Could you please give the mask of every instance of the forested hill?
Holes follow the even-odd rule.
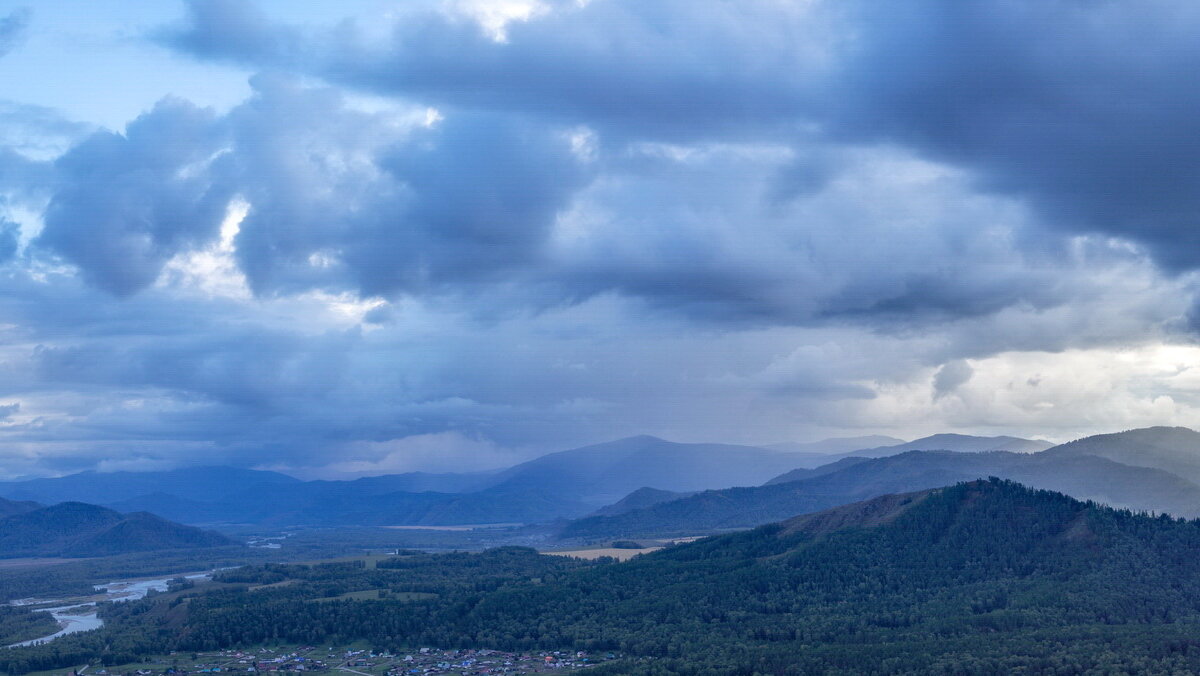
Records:
[[[181,603],[169,596],[106,609],[107,625],[100,631],[60,639],[53,649],[9,651],[0,657],[0,667],[18,671],[101,658],[111,665],[148,652],[207,650],[260,643],[363,642],[396,652],[423,646],[612,651],[628,656],[622,664],[594,668],[596,675],[837,674],[1171,674],[1200,672],[1200,523],[1119,511],[993,478],[905,496],[889,496],[786,522],[670,548],[620,563],[588,564],[512,547],[480,554],[416,555],[381,561],[374,570],[346,564],[252,567],[222,574],[224,582],[254,584],[293,580],[258,590],[222,588]],[[353,590],[379,590],[349,598]],[[340,595],[347,600],[312,603]]]
[[[0,519],[0,558],[47,556],[82,557],[105,556],[143,551],[202,548],[236,544],[224,535],[168,521],[147,513],[122,514],[99,506],[76,502],[67,502],[49,507],[32,509]]]

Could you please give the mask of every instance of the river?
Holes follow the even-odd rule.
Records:
[[[97,601],[80,598],[77,603],[69,599],[24,599],[12,602],[8,605],[39,605],[53,603],[60,603],[64,605],[39,609],[34,612],[49,612],[59,624],[59,630],[53,634],[5,646],[9,648],[35,645],[48,642],[68,634],[96,629],[103,627],[103,620],[96,616]],[[181,577],[191,580],[210,579],[212,572],[201,572],[160,578],[117,581],[95,586],[95,590],[104,596],[103,601],[122,602],[142,599],[151,591],[167,591],[169,580]]]

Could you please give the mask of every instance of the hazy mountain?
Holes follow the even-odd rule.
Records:
[[[813,468],[799,468],[782,474],[767,481],[764,485],[784,483],[817,477],[839,471],[853,465],[871,460],[872,458],[854,455],[842,457],[835,461]]]
[[[661,490],[647,487],[643,487],[629,494],[617,502],[599,509],[591,514],[595,516],[612,516],[687,497],[693,493],[686,493]]]
[[[349,484],[355,491],[370,494],[381,494],[401,492],[414,493],[428,492],[447,493],[465,493],[485,489],[496,482],[497,471],[464,473],[436,473],[414,472],[399,474],[365,477],[346,482],[319,482],[326,483]]]
[[[1200,484],[1200,433],[1184,427],[1151,427],[1117,433],[1091,436],[1054,447],[1043,453],[1049,456],[1077,456],[1086,455],[1103,457],[1129,465],[1158,468],[1178,475]]]
[[[196,524],[238,523],[277,526],[372,526],[449,525],[512,522],[527,523],[579,516],[592,511],[590,507],[564,497],[535,491],[487,490],[470,493],[403,492],[377,493],[361,490],[357,482],[338,482],[321,481],[272,486],[214,501],[190,500],[167,494],[157,493],[113,504],[113,508],[150,511],[178,521]]]
[[[148,511],[176,521],[192,524],[257,524],[274,526],[403,525],[452,525],[468,523],[542,522],[585,515],[599,507],[616,503],[640,488],[679,493],[759,484],[788,471],[788,480],[816,478],[872,456],[895,454],[915,445],[975,451],[999,447],[1025,451],[1040,443],[1011,437],[984,438],[961,435],[938,435],[921,440],[823,457],[821,468],[796,469],[806,464],[807,453],[778,451],[739,445],[675,443],[644,435],[550,454],[501,471],[470,473],[413,473],[368,477],[350,481],[303,481],[278,473],[223,467],[202,467],[159,472],[83,473],[59,478],[0,483],[0,496],[51,503],[74,500],[105,505],[123,512]],[[842,448],[880,437],[818,441],[822,449]],[[653,504],[643,492],[637,504],[626,502],[615,510],[643,509]],[[975,477],[956,472],[952,479]]]
[[[39,556],[89,557],[155,550],[196,548],[232,545],[233,541],[220,534],[170,522],[148,513],[123,514],[103,507],[77,502],[65,502],[0,519],[0,558]]]
[[[986,437],[948,433],[933,435],[907,442],[879,446],[863,447],[845,452],[826,455],[795,454],[798,469],[812,469],[843,458],[876,458],[896,455],[910,451],[927,451],[940,450],[967,453],[976,453],[994,451],[1005,451],[1023,453],[1031,453],[1041,451],[1052,446],[1049,442],[1008,436]],[[803,473],[797,473],[796,478],[800,478]]]
[[[148,511],[176,521],[194,524],[251,523],[270,525],[442,525],[459,523],[522,522],[577,516],[588,512],[589,508],[569,499],[532,492],[478,492],[480,488],[496,482],[491,473],[438,474],[414,473],[362,478],[350,481],[302,481],[280,473],[225,467],[199,467],[160,472],[86,472],[65,477],[0,483],[0,494],[20,498],[33,498],[50,503],[74,500],[98,503],[121,512]]]
[[[968,453],[977,453],[993,451],[1005,451],[1019,453],[1032,453],[1044,450],[1052,446],[1050,442],[1007,436],[985,437],[947,433],[929,436],[901,444],[862,450],[858,454],[869,457],[882,457],[914,450],[941,450]]]
[[[250,470],[232,467],[196,467],[165,471],[143,472],[86,472],[55,478],[48,478],[11,482],[0,482],[0,496],[18,500],[32,500],[47,504],[72,501],[100,504],[109,504],[157,493],[174,495],[183,498],[198,500],[213,500],[257,490],[267,486],[292,485],[302,483],[299,479],[275,472]]]
[[[217,467],[141,473],[83,473],[60,478],[0,483],[0,496],[53,502],[71,499],[93,501],[124,511],[148,511],[179,521],[195,524],[234,523],[277,525],[450,525],[466,523],[533,522],[576,517],[613,502],[642,487],[681,492],[761,482],[797,466],[791,455],[754,447],[718,444],[683,444],[642,436],[550,454],[502,471],[458,474],[413,473],[363,478],[351,481],[302,481],[278,473]]]
[[[812,468],[826,464],[835,459],[849,456],[860,450],[907,443],[904,440],[883,435],[864,436],[826,439],[821,441],[804,443],[788,442],[765,446],[771,450],[787,453],[797,468]]]
[[[561,496],[534,491],[508,491],[491,489],[472,493],[453,494],[437,493],[394,493],[363,499],[350,496],[344,501],[333,505],[318,500],[309,503],[306,509],[288,513],[275,513],[260,522],[282,525],[299,524],[322,525],[376,525],[380,526],[485,524],[498,523],[529,523],[579,516],[591,510],[586,505]]]
[[[786,442],[769,445],[765,448],[786,452],[819,455],[841,454],[863,449],[904,444],[904,440],[884,435],[869,435],[865,436],[831,438],[813,442]]]
[[[688,497],[613,516],[595,516],[574,521],[561,532],[564,538],[600,538],[639,535],[680,535],[726,528],[745,528],[886,494],[916,491],[991,476],[1015,480],[1036,487],[1057,490],[1082,499],[1092,499],[1115,506],[1141,510],[1156,510],[1187,517],[1200,516],[1200,486],[1159,469],[1128,466],[1096,456],[1061,457],[1006,452],[962,453],[943,451],[910,451],[900,455],[854,462],[844,458],[837,470],[800,480],[760,486],[707,491]]]
[[[637,436],[610,442],[554,453],[523,463],[497,474],[497,483],[491,490],[535,490],[542,493],[569,496],[584,503],[599,506],[615,502],[636,489],[647,486],[663,490],[684,492],[738,485],[757,484],[797,466],[791,455],[756,447],[720,444],[676,443],[649,436]]]

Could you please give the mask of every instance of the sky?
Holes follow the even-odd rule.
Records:
[[[297,0],[0,0],[0,478],[222,464],[282,470],[305,478],[495,468],[556,450],[643,433],[686,442],[772,443],[883,433],[910,439],[943,431],[1059,440],[1150,425],[1200,426],[1200,82],[1200,6],[1189,0],[898,0],[435,0],[310,2]]]

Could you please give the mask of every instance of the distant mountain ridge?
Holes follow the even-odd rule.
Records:
[[[860,452],[875,458],[913,450],[943,450],[976,453],[995,451],[1004,451],[1018,453],[1035,453],[1051,447],[1052,443],[1042,440],[1005,436],[986,437],[949,433],[942,433],[929,436],[902,444],[867,450]]]
[[[896,455],[913,450],[928,451],[941,450],[968,453],[999,451],[1026,453],[1040,452],[1053,446],[1050,442],[1009,436],[986,437],[948,433],[929,436],[907,442],[885,445],[865,446],[843,452],[827,454],[798,452],[794,455],[799,461],[796,469],[813,469],[844,458],[876,458]]]
[[[992,475],[1036,487],[1060,491],[1073,496],[1137,510],[1163,511],[1186,517],[1200,516],[1200,486],[1163,470],[1126,465],[1094,456],[1066,457],[1004,452],[966,453],[943,451],[910,451],[902,454],[873,459],[845,458],[831,466],[831,471],[793,481],[772,481],[763,486],[704,491],[695,495],[612,516],[593,516],[570,522],[561,533],[562,538],[600,538],[657,535],[685,535],[716,530],[751,527],[886,494],[925,490]]]
[[[695,493],[666,491],[647,487],[643,487],[631,493],[617,502],[603,507],[593,512],[591,516],[613,516],[624,513],[687,497]]]
[[[845,476],[852,466],[913,451],[950,451],[962,455],[987,455],[998,450],[1027,458],[943,461],[943,466],[923,468],[920,480],[905,472],[893,477],[877,477],[870,486],[835,491],[791,506],[814,509],[835,504],[829,501],[868,498],[885,486],[904,491],[996,474],[1119,505],[1188,515],[1196,511],[1191,492],[1200,484],[1200,434],[1181,428],[1153,428],[1084,439],[1043,451],[1050,443],[1010,436],[986,437],[943,433],[907,442],[830,454],[809,453],[801,448],[843,448],[880,437],[837,439],[792,447],[794,452],[728,444],[678,443],[644,435],[552,453],[503,470],[471,473],[412,473],[361,478],[349,481],[303,481],[280,473],[221,467],[202,467],[159,472],[84,473],[59,478],[0,483],[0,497],[48,504],[71,500],[101,504],[123,512],[148,511],[178,522],[194,524],[249,524],[269,526],[330,526],[451,525],[485,523],[538,523],[582,517],[602,509],[601,519],[649,509],[666,509],[684,494],[744,487],[753,496],[757,485],[816,480],[827,475]],[[1146,492],[1140,495],[1110,476],[1114,469],[1098,460],[1133,468],[1128,473]],[[709,515],[697,527],[725,527],[730,520]],[[11,508],[0,502],[0,517],[37,506],[31,503]],[[778,519],[797,514],[779,511],[787,501],[765,510]],[[1049,462],[1028,461],[1029,454],[1059,459],[1053,471]],[[1092,484],[1070,483],[1067,471],[1086,477]],[[1038,473],[1052,471],[1061,474],[1048,485]],[[739,508],[736,500],[723,502],[727,511]],[[1148,476],[1140,466],[1163,472]],[[1172,471],[1192,481],[1164,475]]]
[[[1096,456],[1131,465],[1155,468],[1170,472],[1196,483],[1200,483],[1200,433],[1185,427],[1150,427],[1109,434],[1094,435],[1056,446],[1046,451],[1048,455],[1059,457],[1076,456]]]
[[[264,486],[292,485],[302,483],[299,479],[281,473],[222,466],[203,466],[164,471],[103,473],[91,471],[55,478],[44,478],[11,482],[0,482],[0,494],[10,499],[35,501],[47,504],[74,501],[96,504],[109,504],[154,493],[195,496],[220,499],[243,492],[256,490]]]
[[[677,492],[685,492],[737,485],[755,485],[795,466],[795,461],[789,455],[757,447],[721,444],[677,443],[646,435],[642,435],[550,454],[515,466],[498,474],[496,483],[491,490],[537,490],[553,494],[573,496],[580,501],[597,507],[615,502],[638,488],[645,487]]]
[[[149,513],[123,514],[100,506],[77,502],[64,502],[48,507],[42,507],[0,519],[0,558],[35,557],[90,557],[158,550],[203,548],[238,544],[221,534],[171,522]]]
[[[907,443],[905,440],[885,435],[865,435],[867,436],[829,438],[812,442],[786,442],[771,444],[764,447],[772,450],[797,453],[812,453],[825,455],[845,453],[863,449],[898,445]]]
[[[446,525],[492,523],[529,523],[579,517],[616,502],[641,487],[678,493],[737,485],[756,485],[798,465],[792,455],[751,446],[676,443],[649,436],[640,436],[549,454],[501,471],[466,474],[433,474],[415,473],[362,478],[351,481],[303,481],[277,473],[227,468],[200,468],[146,473],[80,474],[62,478],[0,483],[0,495],[51,502],[64,498],[92,500],[121,511],[149,511],[177,521],[194,524],[258,524],[271,526],[408,525]]]

